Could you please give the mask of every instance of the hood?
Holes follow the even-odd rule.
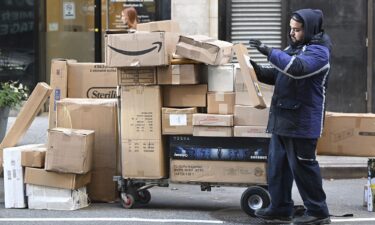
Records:
[[[303,19],[304,27],[304,33],[305,37],[304,40],[304,44],[306,44],[310,42],[315,35],[321,32],[322,32],[323,14],[321,10],[317,9],[302,9],[294,12],[293,14],[297,14],[298,15]]]

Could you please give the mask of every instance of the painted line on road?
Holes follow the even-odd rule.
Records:
[[[352,218],[348,219],[331,219],[331,222],[337,223],[342,222],[362,222],[375,221],[375,218]]]
[[[225,222],[218,220],[199,220],[177,219],[156,219],[136,218],[0,218],[0,222],[59,222],[64,221],[68,222],[89,221],[95,222],[96,221],[102,221],[123,222],[141,222],[162,223],[195,223],[216,224],[222,224]]]

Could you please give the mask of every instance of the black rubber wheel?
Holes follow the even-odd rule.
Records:
[[[142,204],[146,204],[150,202],[151,198],[151,194],[149,190],[144,190],[137,192],[137,198],[138,202]]]
[[[134,205],[135,204],[135,200],[134,196],[130,194],[122,193],[121,196],[121,203],[123,207],[127,209],[131,209]]]
[[[252,186],[254,187],[250,187],[245,190],[241,197],[241,207],[244,212],[250,216],[254,217],[255,210],[263,208],[265,208],[270,204],[271,198],[267,190],[261,187],[257,186]]]

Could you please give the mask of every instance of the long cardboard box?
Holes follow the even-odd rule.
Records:
[[[193,136],[210,137],[232,137],[233,135],[233,127],[214,126],[193,126]]]
[[[233,126],[233,115],[227,115],[213,114],[195,113],[197,114],[193,114],[193,125],[196,126],[225,126]]]
[[[161,67],[157,67],[158,83],[160,85],[171,85],[192,84],[198,84],[199,82],[199,76],[198,65],[196,64],[185,64],[183,65],[173,65]]]
[[[196,182],[203,183],[201,182],[213,183],[222,184],[220,183],[229,184],[267,184],[266,173],[266,163],[262,162],[241,162],[219,161],[212,161],[180,160],[171,160],[171,165],[170,178],[171,182]]]
[[[197,112],[197,108],[162,108],[162,134],[165,135],[170,135],[183,134],[192,135],[193,133],[193,126],[192,122],[193,118],[193,114]]]
[[[206,102],[207,86],[205,83],[200,85],[191,85],[169,86],[163,86],[163,106],[166,107],[206,107]]]
[[[266,126],[234,126],[234,136],[237,137],[269,137],[273,136],[269,133],[266,133]]]
[[[352,156],[356,156],[375,157],[375,114],[357,113],[341,113],[327,112],[325,117],[323,133],[318,142],[317,149],[318,154],[323,155]]]
[[[126,86],[131,85],[129,86],[138,85],[156,85],[157,83],[157,72],[156,67],[119,67],[118,69],[117,67],[118,83],[119,85]]]
[[[237,44],[233,47],[240,65],[240,69],[242,77],[247,89],[249,96],[248,96],[254,104],[253,106],[256,108],[265,108],[266,104],[259,86],[259,83],[256,76],[254,69],[250,63],[250,57],[249,57],[247,48],[243,45],[241,44]]]

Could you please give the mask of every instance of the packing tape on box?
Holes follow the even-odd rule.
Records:
[[[219,114],[228,114],[228,104],[224,103],[226,104],[219,104],[218,106],[219,110]]]
[[[224,101],[224,95],[225,97],[224,93],[215,93],[215,100],[216,102],[220,102]]]

